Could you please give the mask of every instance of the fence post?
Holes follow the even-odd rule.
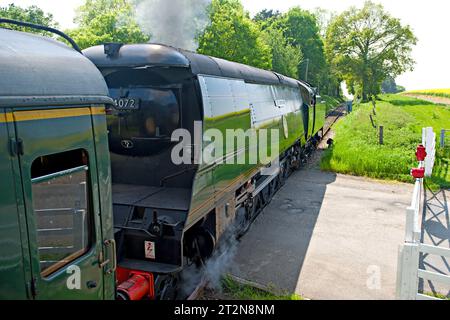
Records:
[[[418,292],[418,278],[419,256],[420,256],[419,247],[417,243],[405,243],[402,250],[401,257],[403,265],[403,269],[401,273],[400,287],[401,293],[400,299],[405,300],[415,300]]]
[[[441,129],[440,140],[440,147],[443,148],[445,147],[445,135],[446,131],[445,129]]]
[[[379,144],[382,145],[384,144],[384,126],[379,126]]]
[[[406,299],[405,286],[405,282],[403,279],[403,273],[404,269],[403,264],[403,245],[399,245],[398,250],[397,270],[396,281],[396,299],[399,300],[404,300]]]
[[[436,135],[434,132],[432,127],[424,128],[425,132],[424,138],[427,155],[427,156],[425,160],[425,176],[429,178],[432,174],[435,158],[436,139]]]
[[[418,244],[412,243],[406,243],[402,246],[400,246],[398,258],[397,286],[397,290],[396,294],[398,299],[403,300],[415,300],[418,292],[418,273],[419,261],[420,253]]]
[[[414,225],[415,217],[414,219],[415,212],[414,208],[408,208],[406,211],[406,216],[405,235],[405,242],[409,243],[413,243],[414,241]]]

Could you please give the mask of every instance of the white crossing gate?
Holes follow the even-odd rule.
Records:
[[[450,249],[421,243],[421,232],[420,217],[424,204],[424,191],[423,178],[416,179],[411,205],[406,210],[406,225],[405,240],[404,244],[400,245],[398,257],[397,282],[397,298],[404,300],[441,300],[435,297],[419,293],[418,286],[419,278],[438,282],[450,286],[450,276],[431,271],[425,270],[419,268],[419,262],[421,254],[427,254],[450,258]],[[425,177],[431,177],[435,158],[436,136],[432,128],[423,128],[422,144],[426,147],[427,156],[423,162],[419,162],[419,168],[425,168]]]
[[[422,128],[422,143],[426,148],[427,156],[425,160],[425,176],[427,177],[431,177],[433,170],[435,160],[436,146],[436,135],[432,127]]]

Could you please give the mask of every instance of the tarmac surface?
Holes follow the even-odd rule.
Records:
[[[310,299],[395,299],[398,247],[403,243],[405,232],[405,211],[411,200],[413,188],[413,184],[390,183],[320,171],[319,166],[321,151],[318,150],[305,168],[294,173],[253,224],[250,230],[241,240],[234,261],[232,275],[260,284],[280,293],[295,293]]]

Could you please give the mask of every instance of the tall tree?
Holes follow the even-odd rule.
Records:
[[[257,22],[260,22],[278,18],[281,17],[282,14],[277,10],[276,11],[272,10],[263,9],[254,16],[253,20]]]
[[[296,46],[301,47],[303,54],[303,60],[299,67],[299,72],[300,78],[305,79],[316,85],[323,85],[323,76],[326,69],[326,63],[324,51],[324,47],[316,17],[311,13],[298,7],[296,7],[289,10],[285,16],[285,32],[287,37],[291,39],[293,45]]]
[[[336,14],[335,12],[325,9],[318,7],[312,11],[312,13],[316,18],[318,29],[319,27],[321,37],[324,38],[326,37],[326,33],[329,25],[331,21],[335,18]]]
[[[382,82],[381,88],[381,92],[384,93],[397,93],[405,91],[405,88],[397,84],[394,78],[393,78],[389,76]]]
[[[291,41],[286,36],[284,20],[284,16],[278,11],[268,10],[264,9],[256,14],[253,19],[260,27],[263,32],[263,38],[266,44],[270,47],[272,59],[272,70],[281,74],[295,78],[299,78],[298,68],[303,56],[300,47],[292,45]]]
[[[293,46],[289,42],[285,37],[282,30],[272,26],[267,28],[263,32],[263,38],[267,45],[270,47],[272,59],[272,70],[281,74],[294,78],[298,78],[298,67],[302,59],[302,52],[300,47]]]
[[[140,43],[149,41],[149,36],[143,33],[135,19],[135,12],[132,3],[128,0],[86,0],[85,4],[77,9],[77,14],[75,20],[79,27],[69,31],[69,35],[76,41],[81,48],[86,48],[95,45],[101,44],[108,42]]]
[[[52,14],[46,13],[41,9],[35,5],[24,8],[17,6],[13,4],[10,4],[4,7],[0,7],[0,17],[10,19],[22,21],[49,27],[58,28],[58,23],[54,19]],[[5,26],[11,29],[22,31],[31,32],[49,36],[53,36],[53,34],[45,31],[42,31],[31,28],[17,26],[9,24],[5,24]]]
[[[399,20],[388,14],[381,5],[367,1],[362,9],[352,8],[336,17],[329,26],[326,39],[326,53],[335,69],[347,82],[350,88],[360,88],[360,94],[365,102],[371,96],[379,93],[382,81],[389,76],[394,77],[406,71],[413,69],[414,61],[411,57],[412,46],[416,44],[417,40],[409,26],[402,26]]]
[[[248,13],[244,11],[243,7],[239,0],[213,0],[209,8],[209,13],[211,22],[200,36],[198,52],[209,55],[266,69],[270,69],[272,66],[270,47],[263,41],[262,33],[257,24],[250,19]]]

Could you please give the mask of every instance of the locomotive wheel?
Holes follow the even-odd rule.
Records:
[[[265,207],[261,196],[262,192],[253,198],[252,204],[251,206],[241,207],[238,211],[236,219],[238,227],[237,238],[242,237],[249,229],[253,221],[261,211]]]
[[[178,287],[178,275],[169,275],[161,284],[161,288],[162,288],[158,298],[160,300],[173,300],[177,299]]]
[[[261,194],[261,199],[263,207],[264,206],[268,204],[270,202],[271,198],[271,188],[269,183],[263,190],[262,190],[260,194]]]
[[[238,238],[244,235],[248,230],[251,224],[251,212],[252,208],[246,207],[241,207],[237,210],[236,215],[236,222],[237,234],[236,234]]]
[[[271,199],[272,199],[276,192],[279,190],[280,186],[279,176],[277,176],[270,184],[270,195]]]
[[[212,256],[215,246],[215,239],[213,235],[207,230],[203,228],[200,228],[195,236],[194,245],[197,252],[198,258],[201,262],[203,262]]]
[[[253,207],[254,209],[252,213],[252,220],[256,218],[257,215],[261,212],[264,207],[264,203],[262,198],[261,193],[254,198],[254,202]]]
[[[286,181],[289,176],[289,167],[288,163],[290,163],[290,158],[289,158],[283,163],[281,172],[280,173],[280,184],[281,186],[285,184]]]

